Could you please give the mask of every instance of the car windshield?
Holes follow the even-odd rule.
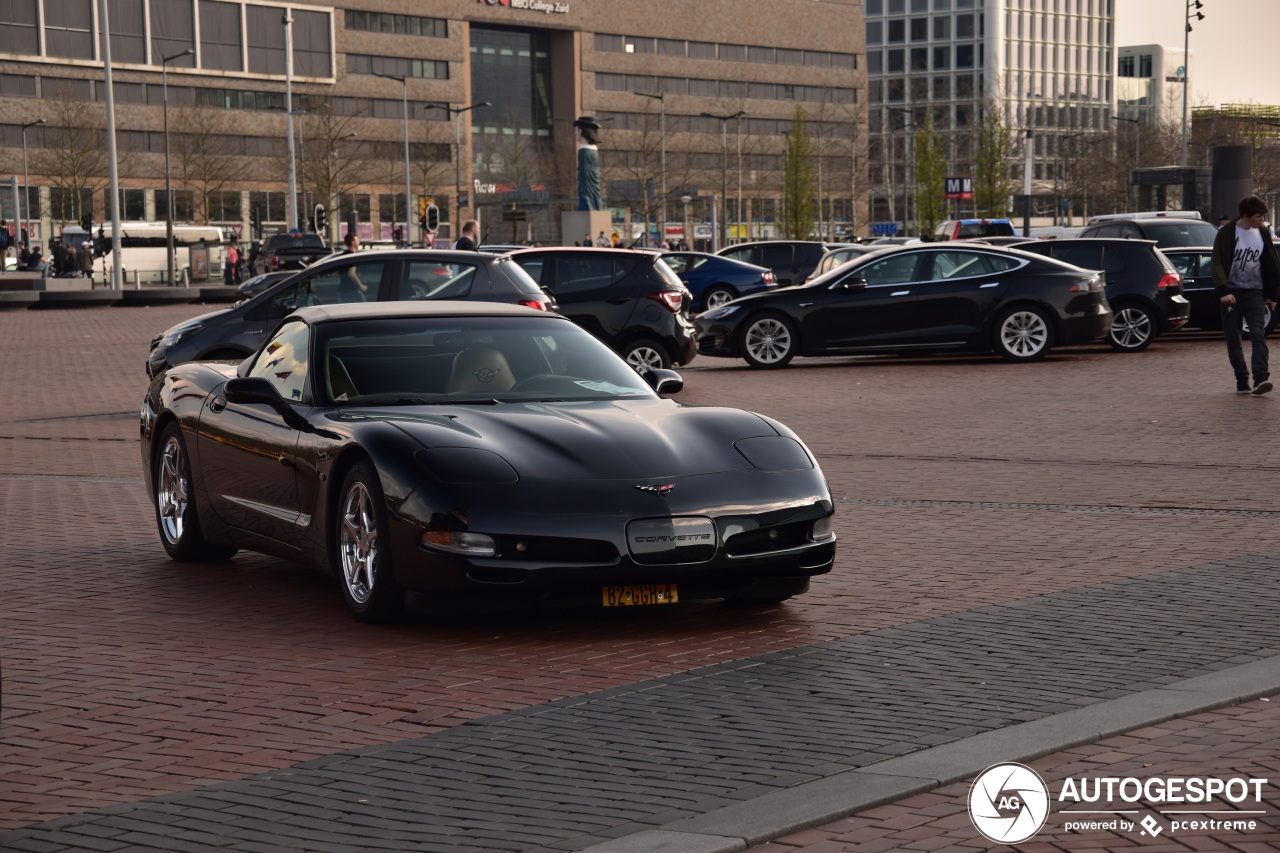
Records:
[[[339,321],[321,324],[315,342],[315,363],[325,367],[317,379],[318,397],[338,406],[458,405],[654,398],[655,393],[638,373],[594,337],[571,322],[558,318],[500,317],[415,317]]]
[[[1218,229],[1210,223],[1192,220],[1171,220],[1162,222],[1142,221],[1142,226],[1150,239],[1155,239],[1158,247],[1191,246],[1197,247],[1213,245]]]

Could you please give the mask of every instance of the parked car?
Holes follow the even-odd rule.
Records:
[[[769,268],[773,272],[779,287],[795,285],[805,281],[827,250],[848,244],[810,241],[784,240],[773,240],[741,243],[721,249],[717,254],[729,258]]]
[[[1003,236],[1001,237],[965,238],[959,238],[963,241],[970,242],[978,242],[990,245],[1003,246],[1015,246],[1019,244],[1027,242],[1028,238],[1020,236]]]
[[[1187,325],[1195,328],[1218,331],[1222,330],[1220,298],[1215,297],[1211,271],[1212,246],[1203,247],[1171,248],[1161,250],[1182,277],[1183,296],[1190,302],[1190,315]],[[1280,314],[1273,314],[1269,309],[1265,309],[1267,320],[1266,331],[1269,336],[1280,319]],[[1243,326],[1247,333],[1248,325],[1246,320]]]
[[[478,247],[478,251],[486,252],[494,254],[505,254],[510,252],[528,248],[528,246],[517,244],[485,244]]]
[[[268,287],[256,296],[225,309],[204,314],[172,327],[153,338],[146,366],[150,377],[173,365],[200,360],[241,360],[258,349],[272,328],[284,317],[300,307],[362,301],[433,300],[466,300],[507,302],[552,311],[555,303],[519,266],[505,257],[471,252],[448,252],[429,250],[395,250],[333,256]]]
[[[656,251],[604,248],[548,247],[517,251],[508,256],[525,270],[531,278],[556,299],[558,311],[591,332],[620,355],[638,371],[689,364],[697,353],[693,327],[685,312],[693,301],[688,289]]]
[[[814,279],[853,259],[877,250],[879,247],[867,245],[848,245],[828,250],[822,257],[812,273],[807,277],[806,281]]]
[[[1155,337],[1182,326],[1188,321],[1190,304],[1183,294],[1181,277],[1167,257],[1150,240],[1087,238],[1029,241],[1018,246],[1021,250],[1047,256],[1084,269],[1104,271],[1106,278],[1106,297],[1115,316],[1107,340],[1116,351],[1135,352],[1145,349]]]
[[[934,233],[934,240],[957,240],[969,238],[1007,237],[1017,236],[1012,221],[1006,219],[974,219],[947,220],[937,226]]]
[[[698,312],[724,304],[739,296],[777,287],[776,280],[771,270],[767,268],[721,256],[699,252],[662,251],[661,257],[686,286],[692,297],[692,311]]]
[[[561,316],[508,304],[417,303],[308,306],[287,317],[253,356],[239,365],[192,364],[175,367],[152,381],[142,405],[141,458],[161,544],[175,561],[225,560],[242,548],[327,568],[337,579],[346,605],[359,620],[384,621],[399,615],[409,589],[440,608],[464,597],[529,605],[557,597],[601,606],[670,605],[696,598],[778,602],[807,590],[811,576],[831,571],[835,553],[832,497],[814,456],[788,427],[770,418],[737,409],[680,406],[660,395],[679,391],[683,383],[675,371],[652,370],[643,378],[590,334]]]
[[[1105,336],[1112,322],[1101,275],[1035,255],[977,244],[930,243],[868,254],[800,287],[744,297],[696,318],[701,354],[744,358],[752,368],[783,368],[795,355],[819,355],[935,353],[994,350],[1011,362],[1041,359],[1055,346],[1087,343]]]
[[[251,273],[256,274],[286,270],[302,269],[328,255],[331,251],[318,233],[288,233],[269,236],[262,245],[260,252],[256,255]]]
[[[1153,240],[1159,248],[1212,245],[1216,237],[1217,227],[1200,219],[1182,218],[1152,217],[1150,218],[1112,219],[1093,223],[1084,227],[1080,232],[1079,237],[1104,237]]]
[[[246,299],[261,293],[270,286],[298,274],[296,269],[260,274],[249,279],[238,286],[236,295],[241,299]]]

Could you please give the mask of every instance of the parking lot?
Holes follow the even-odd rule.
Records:
[[[1273,440],[1280,396],[1238,397],[1220,339],[1176,332],[1137,354],[1114,354],[1105,345],[1056,351],[1044,362],[1010,366],[993,357],[798,360],[782,371],[752,371],[741,362],[700,358],[686,371],[683,404],[748,408],[778,418],[796,430],[819,458],[838,504],[836,568],[805,596],[780,606],[733,609],[709,602],[622,612],[570,611],[459,618],[420,617],[383,629],[350,620],[333,581],[305,569],[243,553],[227,564],[178,566],[160,548],[141,475],[136,438],[148,340],[160,330],[205,308],[174,307],[0,312],[0,510],[3,514],[0,615],[0,849],[69,849],[56,819],[213,790],[210,786],[280,778],[344,762],[342,799],[379,798],[384,784],[418,800],[448,787],[469,794],[478,780],[451,774],[459,749],[497,757],[488,778],[504,778],[532,750],[563,758],[551,801],[522,784],[494,801],[509,804],[451,848],[449,831],[418,849],[572,849],[817,777],[857,755],[884,757],[1133,689],[1276,654],[1280,559],[1280,451]],[[766,743],[738,742],[678,780],[680,797],[649,782],[734,727],[708,718],[682,729],[708,701],[680,675],[711,679],[752,661],[786,667],[788,681],[866,664],[922,677],[929,700],[869,722],[858,713],[888,704],[903,685],[846,669],[847,683],[817,676],[809,695],[842,722],[817,722]],[[646,755],[670,746],[675,758],[636,763],[631,807],[603,808],[572,793],[617,770],[553,745],[572,736],[571,709],[590,714],[602,738],[633,726],[622,697],[639,684],[664,696]],[[1043,626],[1014,680],[992,697],[964,638],[982,634],[973,614],[1016,613],[1000,637],[1018,646],[1019,626]],[[206,836],[235,849],[254,849],[283,811],[318,821],[334,788],[288,799],[266,794],[236,812],[238,842]],[[409,741],[429,756],[364,789],[357,759],[385,765]],[[370,818],[389,839],[422,830],[398,817],[400,805]],[[1063,662],[1104,646],[1092,681]],[[850,743],[849,721],[894,736]],[[778,718],[809,719],[789,693]],[[1123,621],[1152,600],[1160,605],[1129,628]],[[479,733],[500,733],[491,753],[475,746]],[[1070,602],[1070,618],[1045,619]],[[682,730],[701,733],[687,751]]]

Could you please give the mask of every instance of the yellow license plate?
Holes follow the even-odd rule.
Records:
[[[637,585],[603,586],[602,591],[603,606],[610,607],[673,604],[678,602],[678,593],[676,584],[646,584]]]

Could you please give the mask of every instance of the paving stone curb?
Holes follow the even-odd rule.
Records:
[[[688,819],[580,849],[581,853],[731,853],[974,776],[993,764],[1009,761],[1022,762],[1162,722],[1240,703],[1280,692],[1280,659],[1279,655],[1049,717],[985,733],[796,786]]]

